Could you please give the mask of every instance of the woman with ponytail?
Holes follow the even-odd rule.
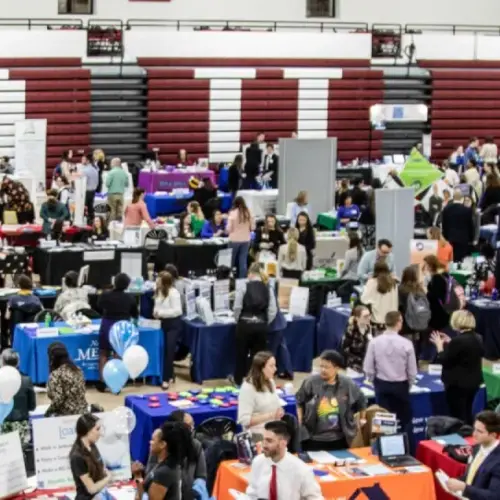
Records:
[[[362,367],[368,344],[372,337],[372,328],[370,324],[371,316],[369,309],[363,305],[359,305],[354,308],[351,316],[349,319],[347,328],[342,341],[342,353],[344,357],[346,368],[350,368],[360,373],[363,371]]]
[[[196,451],[194,447],[190,432],[187,426],[179,422],[165,422],[162,427],[154,431],[150,444],[151,457],[146,475],[143,477],[143,469],[135,463],[132,468],[132,472],[137,485],[136,500],[141,500],[146,492],[150,500],[180,500],[183,496],[181,490],[182,469],[185,463],[191,463],[196,461]]]
[[[102,459],[96,444],[101,434],[101,426],[98,418],[91,414],[84,414],[79,417],[76,424],[76,433],[77,437],[69,455],[70,462],[70,466],[76,488],[76,496],[75,500],[91,500],[100,492],[112,481],[112,477],[109,471],[104,467]]]
[[[300,279],[300,276],[307,266],[307,253],[305,247],[298,243],[299,237],[299,231],[294,226],[288,230],[287,237],[287,243],[280,246],[278,254],[278,263],[280,267],[282,277]]]

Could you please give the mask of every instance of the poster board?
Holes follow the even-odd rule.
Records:
[[[0,498],[7,498],[23,491],[28,488],[28,482],[19,433],[17,431],[6,434],[0,434]]]
[[[86,224],[88,225],[92,225],[93,221],[86,220],[84,216],[85,212],[86,179],[83,175],[82,177],[78,177],[73,180],[74,185],[73,202],[73,211],[72,218],[76,226],[82,226]]]
[[[423,264],[423,259],[428,255],[437,255],[438,251],[438,241],[434,240],[419,240],[412,239],[410,242],[410,264],[416,264],[420,266]]]
[[[69,455],[76,438],[76,425],[79,415],[59,417],[34,419],[32,423],[37,483],[38,489],[54,489],[75,486],[70,468]],[[127,434],[117,434],[114,430],[113,422],[117,417],[111,412],[95,414],[100,420],[103,435],[97,443],[104,465],[113,473],[114,480],[119,481],[129,480],[131,476],[131,464],[129,448],[129,438]]]
[[[37,187],[37,191],[45,192],[46,180],[46,151],[47,119],[28,119],[15,122],[15,161],[16,175],[30,177],[35,179]]]

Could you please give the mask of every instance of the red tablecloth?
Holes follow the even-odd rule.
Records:
[[[27,224],[12,226],[7,225],[5,230],[4,226],[0,226],[0,237],[8,239],[11,244],[18,246],[36,246],[38,241],[42,236],[42,226],[38,224]],[[91,227],[70,226],[63,229],[63,232],[66,237],[71,237],[83,231],[92,231]]]
[[[418,446],[417,451],[416,458],[428,467],[434,472],[440,469],[450,477],[457,478],[464,475],[467,466],[458,462],[443,453],[443,446],[435,441],[431,440],[426,441],[421,441]],[[436,500],[454,500],[454,497],[445,492],[438,483],[438,482],[435,478]],[[466,439],[472,444],[474,440],[470,439]]]

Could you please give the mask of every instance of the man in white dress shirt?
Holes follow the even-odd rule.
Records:
[[[290,437],[286,423],[282,421],[272,421],[265,424],[263,447],[263,453],[255,458],[252,465],[249,483],[246,493],[247,498],[254,500],[260,499],[275,500],[323,500],[323,496],[319,485],[314,476],[312,469],[301,460],[287,451],[287,443]]]

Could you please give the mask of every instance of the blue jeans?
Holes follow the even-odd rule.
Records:
[[[229,242],[228,246],[232,251],[232,267],[237,269],[237,278],[247,278],[247,267],[248,255],[250,246],[250,242]]]

